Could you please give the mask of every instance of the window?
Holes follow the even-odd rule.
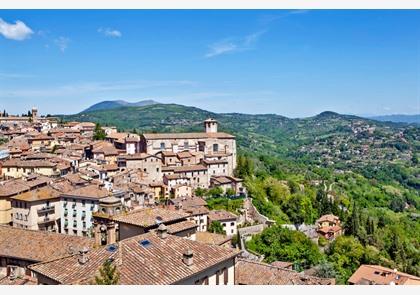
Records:
[[[85,207],[86,201],[84,200],[82,200],[82,206]]]
[[[219,279],[220,273],[218,270],[216,273],[216,285],[219,285],[220,284]]]
[[[165,149],[165,144],[166,143],[162,142],[160,144],[160,149],[163,149],[161,150]]]
[[[231,226],[234,226],[234,222],[231,222]]]
[[[206,276],[207,277],[203,278],[203,284],[205,285],[209,285],[209,278]]]
[[[189,147],[188,141],[185,141],[184,144],[184,149],[188,149]]]
[[[224,285],[227,285],[228,283],[228,272],[227,268],[225,268],[223,269],[224,279]]]
[[[222,223],[223,227],[226,227],[226,223]]]
[[[159,172],[159,168],[160,167],[156,168],[156,172]]]
[[[216,143],[217,144],[213,144],[213,152],[218,152],[219,148],[218,144]]]

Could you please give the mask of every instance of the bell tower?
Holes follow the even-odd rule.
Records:
[[[218,131],[218,122],[214,119],[210,118],[204,121],[205,132],[208,133],[217,133]]]

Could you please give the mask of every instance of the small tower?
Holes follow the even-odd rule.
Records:
[[[32,110],[32,119],[34,123],[35,121],[36,120],[38,116],[38,112],[37,108],[33,107]]]
[[[204,121],[205,131],[207,133],[217,133],[218,131],[218,122],[214,119],[210,118]]]

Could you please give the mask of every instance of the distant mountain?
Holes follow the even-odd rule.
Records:
[[[220,121],[219,130],[230,133],[236,136],[238,144],[242,149],[250,151],[261,151],[272,154],[284,153],[288,154],[303,146],[310,146],[321,140],[328,141],[332,138],[342,138],[344,142],[350,140],[359,141],[358,136],[366,136],[360,131],[373,126],[379,131],[395,133],[406,128],[406,124],[387,122],[382,122],[351,115],[344,115],[328,111],[312,117],[307,118],[293,119],[274,114],[259,114],[255,115],[235,113],[214,113],[194,107],[175,104],[162,104],[156,103],[151,105],[141,106],[123,106],[119,104],[118,109],[111,105],[111,109],[103,109],[84,112],[74,115],[61,116],[66,121],[84,121],[97,122],[103,125],[115,126],[120,130],[131,131],[135,128],[137,132],[145,133],[150,132],[195,132],[203,130],[203,121],[210,117]],[[392,146],[395,142],[393,135],[387,135]],[[417,133],[417,129],[412,132]]]
[[[415,124],[420,124],[420,114],[413,115],[409,115],[395,114],[396,115],[391,115],[375,116],[369,117],[367,118],[371,119],[384,122],[391,122]]]
[[[115,100],[111,101],[103,101],[93,105],[81,112],[82,113],[83,113],[102,110],[107,110],[114,109],[122,107],[139,107],[157,104],[158,102],[151,100],[145,100],[133,103],[127,102],[123,100]]]

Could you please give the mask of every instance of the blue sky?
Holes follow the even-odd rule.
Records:
[[[364,115],[402,113],[409,114],[420,113],[420,11],[384,10],[114,10],[0,10],[0,109],[6,109],[11,113],[22,113],[36,105],[42,114],[77,113],[92,104],[104,100],[123,99],[129,101],[152,99],[164,103],[176,103],[194,106],[217,112],[275,113],[291,117],[311,116],[326,110],[343,113]]]

